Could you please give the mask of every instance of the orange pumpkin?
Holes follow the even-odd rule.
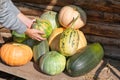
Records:
[[[16,43],[8,43],[4,44],[1,48],[1,56],[0,56],[2,61],[6,63],[7,65],[14,66],[20,66],[25,64],[29,62],[32,58],[33,54],[32,49],[28,46],[24,44]]]
[[[54,29],[52,33],[49,38],[48,42],[51,50],[54,50],[59,51],[59,45],[60,35],[64,30],[64,28],[60,27],[62,28],[58,28]]]
[[[77,18],[78,15],[79,17],[74,24],[74,29],[78,29],[82,27],[86,24],[86,18],[87,20],[86,14],[80,7],[73,5],[67,5],[69,6],[65,6],[62,8],[61,9],[59,13],[59,15],[58,19],[61,25],[66,28],[70,27],[71,23],[73,20],[73,19]]]

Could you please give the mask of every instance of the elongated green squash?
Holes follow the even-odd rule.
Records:
[[[49,52],[49,45],[47,40],[43,40],[45,41],[42,41],[37,44],[33,46],[33,58],[35,63],[38,63],[40,57],[44,54],[48,52]]]
[[[60,48],[60,53],[64,55],[65,56],[71,56],[76,53],[78,47],[79,35],[77,31],[78,30],[76,30],[72,28],[68,28],[62,32],[60,38],[60,46],[59,44]]]
[[[66,70],[69,75],[75,77],[75,76],[79,76],[83,75],[87,73],[97,66],[102,59],[104,54],[104,51],[102,47],[99,43],[94,43],[89,45],[81,52],[77,53],[69,58],[67,61]]]

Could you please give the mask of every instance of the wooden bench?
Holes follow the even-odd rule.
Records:
[[[108,60],[101,61],[99,65],[97,67],[87,74],[82,76],[76,77],[71,77],[65,73],[64,72],[60,74],[54,76],[50,76],[45,74],[41,72],[40,71],[38,68],[38,66],[31,61],[32,62],[30,62],[25,65],[17,67],[12,67],[5,64],[0,61],[0,71],[3,71],[10,74],[23,78],[29,80],[93,80],[95,78],[102,80],[110,79],[115,80],[119,80],[120,76],[120,71],[119,73],[120,67],[119,61],[117,61],[109,59],[109,66],[108,67],[108,63],[105,61],[108,61]]]
[[[2,63],[0,63],[0,70],[8,73],[11,74],[21,77],[28,80],[81,80],[81,78],[80,77],[74,78],[70,77],[64,73],[62,73],[56,76],[49,76],[40,72],[38,71],[40,70],[36,70],[35,65],[33,62],[29,62],[29,63],[23,66],[17,67],[11,67],[6,65]]]

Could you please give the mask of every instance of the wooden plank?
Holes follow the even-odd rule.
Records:
[[[103,22],[116,23],[120,23],[120,15],[115,13],[111,13],[99,11],[92,10],[86,9],[83,10],[85,11],[87,15],[88,21]],[[52,5],[47,5],[43,4],[45,5],[41,4],[37,5],[39,4],[32,4],[26,3],[22,4],[16,3],[16,5],[24,14],[31,15],[38,15],[39,16],[43,11],[44,10],[52,10],[58,12],[59,12],[59,10],[63,7]]]
[[[98,22],[100,23],[91,22],[87,22],[87,23],[84,27],[79,30],[81,30],[86,34],[96,35],[101,36],[114,38],[118,38],[119,40],[120,36],[120,25],[118,24],[110,24],[102,23]]]
[[[49,76],[40,72],[39,71],[35,69],[35,64],[33,62],[29,62],[29,63],[23,66],[18,67],[14,67],[6,66],[5,64],[1,63],[0,64],[0,70],[14,75],[24,78],[28,80],[79,80],[77,79],[81,80],[79,76],[79,78],[72,78],[63,73],[60,74],[56,76]]]
[[[74,78],[70,77],[63,73],[60,74],[56,76],[49,76],[40,72],[36,70],[34,66],[36,66],[31,62],[29,62],[29,63],[23,66],[19,67],[13,67],[7,66],[1,63],[0,64],[0,70],[3,71],[4,71],[11,74],[24,78],[28,80],[79,80],[77,79],[81,80],[80,77]]]
[[[115,38],[105,37],[100,36],[92,35],[85,34],[85,36],[88,42],[93,42],[91,43],[96,42],[98,42],[105,46],[105,45],[110,46],[115,46],[116,48],[120,48],[120,39]]]
[[[106,11],[104,12],[108,11],[106,12],[120,13],[120,1],[118,0],[81,0],[83,1],[79,0],[63,0],[65,1],[61,0],[14,0],[12,1],[19,2],[27,2],[31,3],[44,4],[49,4],[63,6],[73,4],[78,5],[82,7],[87,9],[91,9],[99,11],[104,11],[102,12]]]
[[[113,62],[114,63],[118,64],[119,62],[119,61],[117,62],[109,60],[109,63],[106,62],[102,60],[98,66],[90,72],[87,74],[83,76],[75,77],[71,77],[67,75],[64,73],[59,74],[55,76],[49,76],[40,72],[39,70],[33,62],[30,62],[23,66],[17,67],[11,67],[4,64],[0,62],[0,71],[6,72],[13,75],[29,80],[94,80],[95,78],[101,80],[111,79],[112,80],[119,80],[120,73],[118,69],[120,68],[117,68],[116,67],[116,66],[113,66]],[[115,75],[110,71],[108,70],[112,69],[112,71],[116,71],[116,75]],[[109,67],[107,67],[107,64],[109,64]],[[117,66],[117,67],[119,66],[120,66],[120,65],[118,65]],[[107,59],[106,61],[108,61]],[[117,75],[119,76],[116,76]]]
[[[112,13],[105,12],[92,10],[85,10],[87,9],[83,10],[86,12],[88,20],[87,21],[101,22],[111,23],[118,24],[120,23],[120,14]]]
[[[111,46],[103,46],[105,51],[105,56],[109,57],[113,59],[116,59],[120,60],[120,48]]]
[[[12,35],[10,30],[3,27],[1,27],[0,30],[0,47],[1,45],[2,44],[6,42],[4,41],[11,40],[9,39],[13,36]]]

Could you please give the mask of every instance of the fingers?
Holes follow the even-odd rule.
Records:
[[[39,41],[47,39],[45,38],[44,38],[40,35],[46,34],[44,32],[36,29],[30,29],[28,28],[25,32],[28,36],[34,40],[38,40]]]
[[[31,39],[39,41],[46,40],[46,38],[44,38],[39,35],[34,37]]]
[[[39,41],[46,40],[46,38],[42,38],[39,34],[39,37],[36,37],[35,40]]]
[[[39,35],[45,34],[44,31],[39,31],[41,30],[34,29],[36,33],[41,34]]]
[[[35,33],[36,34],[32,36],[32,39],[40,41],[42,40],[46,40],[46,38],[44,38],[40,35],[43,35],[45,33],[42,31],[34,29]]]
[[[34,39],[39,41],[44,40],[46,40],[46,38],[40,37],[42,36],[38,34],[38,35],[35,36]]]

